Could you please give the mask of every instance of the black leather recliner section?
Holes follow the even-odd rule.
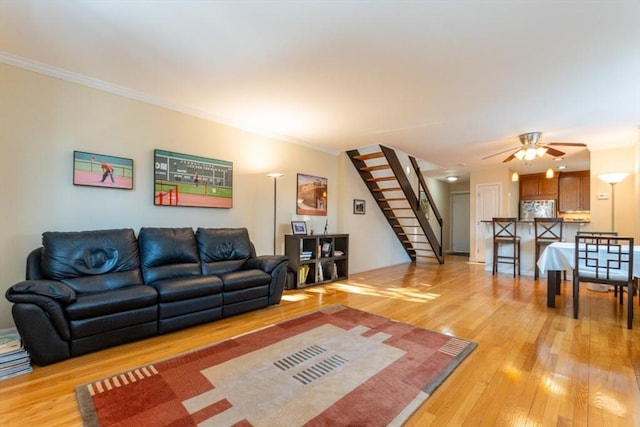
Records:
[[[159,301],[158,333],[163,333],[218,319],[222,316],[222,296],[223,284],[221,278],[214,276],[202,276],[199,255],[193,228],[142,228],[139,233],[138,240],[142,256],[142,271],[146,283],[157,290]]]
[[[202,273],[206,275],[218,275],[223,281],[223,305],[222,316],[226,317],[259,308],[266,307],[270,304],[271,287],[278,288],[279,284],[274,281],[278,279],[280,269],[284,269],[286,274],[287,257],[277,255],[268,255],[257,257],[255,250],[246,228],[218,228],[214,229],[198,228],[196,236],[202,264]]]
[[[27,269],[27,280],[15,285],[7,291],[6,297],[14,303],[13,312],[16,325],[26,347],[30,352],[33,362],[37,364],[47,364],[70,357],[155,335],[157,331],[157,295],[154,290],[143,285],[137,240],[132,229],[77,232],[47,232],[43,234],[43,247],[29,255]],[[33,315],[41,331],[35,332],[31,321],[21,321],[29,315]]]

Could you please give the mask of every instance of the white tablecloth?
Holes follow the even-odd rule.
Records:
[[[547,246],[539,257],[537,264],[543,274],[550,270],[573,270],[575,259],[575,242],[556,242]],[[633,271],[635,277],[640,277],[640,246],[635,245],[633,250],[634,256]]]

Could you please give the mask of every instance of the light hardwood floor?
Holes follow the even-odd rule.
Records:
[[[640,426],[640,315],[636,314],[633,331],[627,330],[625,312],[612,295],[581,290],[580,320],[573,320],[569,282],[563,282],[563,295],[557,298],[558,309],[546,308],[546,278],[535,281],[529,277],[513,279],[511,275],[485,273],[483,265],[469,264],[463,257],[447,257],[444,266],[428,264],[405,264],[352,275],[348,281],[286,292],[281,304],[175,333],[117,347],[44,367],[35,367],[33,373],[0,381],[0,426],[24,426],[81,425],[74,393],[75,386],[144,364],[156,361],[336,303],[364,310],[476,342],[479,346],[410,419],[407,426]]]

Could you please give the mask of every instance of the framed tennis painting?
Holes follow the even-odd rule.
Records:
[[[132,159],[81,151],[73,151],[73,185],[109,188],[124,189],[129,190],[133,189],[133,180],[134,172]]]

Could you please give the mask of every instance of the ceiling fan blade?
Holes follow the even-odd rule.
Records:
[[[508,157],[503,160],[503,164],[504,163],[508,162],[514,159],[515,157],[515,153],[512,153],[512,154],[508,156]]]
[[[587,147],[587,145],[583,143],[562,142],[548,142],[550,143],[545,143],[546,146],[566,146],[583,147]]]
[[[547,147],[547,151],[546,153],[555,157],[563,156],[566,154],[563,152],[550,147],[545,146],[546,149]]]
[[[498,152],[482,158],[482,160],[485,160],[505,153],[511,151],[521,148],[519,145],[518,147],[514,147]]]

